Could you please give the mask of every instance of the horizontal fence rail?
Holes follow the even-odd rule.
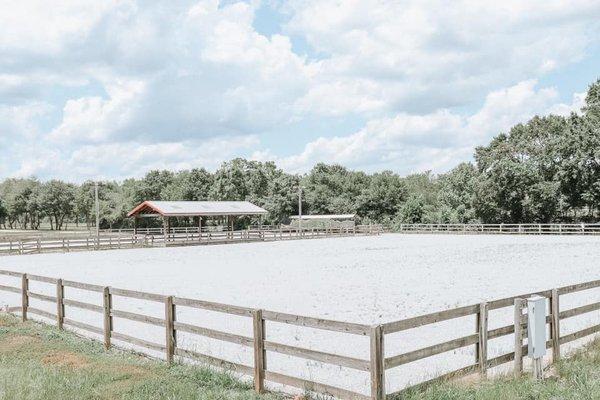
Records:
[[[383,232],[382,225],[359,225],[349,228],[322,228],[301,229],[285,227],[274,229],[250,229],[234,231],[204,231],[198,232],[198,228],[173,228],[166,236],[161,228],[150,228],[145,231],[141,230],[136,234],[123,232],[103,233],[98,237],[94,236],[76,237],[71,236],[60,238],[13,239],[6,241],[0,241],[0,255],[25,254],[30,254],[50,252],[63,252],[91,250],[101,250],[127,248],[156,247],[198,245],[286,240],[305,239],[344,236],[367,235],[377,235]]]
[[[546,319],[550,334],[546,349],[551,349],[553,362],[560,358],[562,345],[600,332],[600,323],[562,336],[559,324],[564,320],[600,310],[600,302],[589,303],[565,310],[560,310],[560,297],[600,287],[600,280],[518,295],[436,312],[373,326],[257,309],[175,296],[171,296],[91,284],[11,271],[0,271],[0,275],[21,281],[19,286],[0,284],[0,291],[21,294],[21,305],[6,306],[5,311],[21,314],[22,320],[26,321],[30,314],[55,321],[60,330],[65,326],[101,336],[106,350],[116,341],[163,353],[166,360],[170,363],[177,357],[203,363],[253,377],[255,391],[264,392],[266,381],[345,399],[368,399],[379,400],[401,396],[409,387],[393,393],[386,393],[386,371],[424,359],[470,346],[474,347],[476,356],[472,364],[434,377],[411,387],[419,387],[471,373],[486,375],[488,370],[513,361],[516,377],[523,373],[523,357],[527,350],[527,317],[523,312],[526,308],[524,299],[536,295],[547,297],[549,313]],[[266,322],[273,322],[351,335],[366,336],[370,340],[369,359],[364,359],[277,342],[270,339]],[[370,395],[350,390],[280,373],[269,369],[267,359],[269,352],[347,368],[370,374]],[[473,317],[476,329],[470,334],[399,354],[384,354],[384,344],[388,335],[463,317]],[[230,361],[179,346],[177,339],[178,331],[229,343],[253,350],[253,365]],[[252,335],[244,335],[196,325],[178,320],[177,316],[182,308],[202,310],[245,318],[252,327]],[[113,322],[115,318],[146,324],[165,330],[164,342],[158,343],[135,337],[133,332],[115,331]],[[116,298],[136,299],[164,306],[164,315],[159,317],[118,309],[113,303]],[[514,351],[488,358],[488,341],[510,335],[514,336]],[[513,308],[513,323],[493,329],[489,328],[490,311]],[[87,311],[98,316],[98,326],[75,320],[65,313],[65,306]],[[97,294],[103,305],[93,304],[65,296],[65,287]],[[29,282],[36,282],[55,287],[55,296],[32,291]],[[55,313],[30,306],[30,299],[55,304]]]
[[[113,346],[114,341],[121,342],[159,352],[163,352],[167,361],[172,362],[175,356],[253,376],[256,390],[262,392],[267,381],[348,399],[369,399],[366,395],[342,388],[311,381],[269,370],[266,361],[268,351],[323,363],[341,366],[365,372],[370,370],[370,361],[276,342],[269,339],[265,326],[268,321],[354,335],[368,335],[371,326],[269,311],[175,296],[170,296],[91,284],[10,271],[0,271],[0,275],[21,279],[21,287],[0,284],[0,291],[22,294],[21,307],[7,307],[9,312],[20,312],[24,322],[31,314],[55,321],[60,330],[65,326],[102,336],[106,350]],[[254,366],[229,361],[178,346],[177,341],[177,332],[183,332],[254,349]],[[253,336],[246,336],[178,321],[177,314],[181,308],[197,309],[242,317],[246,317],[253,327]],[[165,343],[157,343],[135,337],[134,333],[115,331],[113,322],[116,317],[165,329]],[[134,299],[164,304],[165,309],[164,318],[117,309],[112,302],[118,297]],[[102,297],[102,306],[64,297],[65,287],[96,293]],[[69,318],[65,313],[65,306],[93,312],[101,322],[96,326]],[[31,291],[29,287],[31,281],[56,286],[56,297]],[[52,313],[29,305],[31,299],[56,304],[56,312]]]
[[[587,224],[583,223],[573,224],[558,224],[544,223],[540,224],[530,223],[528,224],[400,224],[398,231],[404,233],[447,233],[458,234],[462,233],[467,234],[508,234],[539,235],[543,234],[562,235],[595,235],[600,234],[600,224]]]

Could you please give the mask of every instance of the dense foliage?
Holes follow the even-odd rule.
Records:
[[[516,223],[562,221],[596,221],[600,213],[600,80],[589,87],[585,106],[580,114],[574,113],[567,117],[552,115],[534,118],[495,137],[489,145],[475,149],[475,163],[462,163],[447,173],[437,176],[427,172],[402,177],[390,171],[368,174],[336,165],[318,164],[306,175],[294,175],[286,173],[271,162],[261,162],[236,159],[223,163],[214,174],[204,169],[177,171],[151,171],[140,179],[128,179],[122,182],[102,182],[100,187],[101,223],[103,227],[128,226],[126,212],[144,200],[248,200],[269,210],[266,223],[279,223],[298,211],[297,195],[299,186],[303,188],[305,213],[356,213],[363,222],[380,222],[391,226],[411,222],[445,223],[454,222]],[[0,183],[0,225],[11,228],[38,229],[43,220],[53,229],[62,229],[67,221],[90,226],[93,220],[93,182],[77,185],[55,180],[41,182],[35,178],[21,179],[10,178]]]

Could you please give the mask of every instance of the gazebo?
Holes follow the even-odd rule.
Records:
[[[134,217],[134,232],[137,233],[137,227],[139,218],[162,218],[165,237],[170,231],[170,217],[198,217],[198,228],[201,232],[202,224],[202,219],[208,217],[223,216],[227,217],[229,224],[233,225],[233,218],[241,216],[262,216],[268,213],[266,210],[247,201],[144,201],[127,214],[129,218]]]

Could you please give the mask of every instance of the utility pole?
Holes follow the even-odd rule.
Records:
[[[98,187],[98,182],[96,181],[94,186],[95,202],[96,225],[96,245],[99,246],[100,240],[100,234],[99,225],[100,219],[99,212],[99,208]]]
[[[299,230],[302,231],[302,188],[300,185],[298,195],[298,200],[299,218]]]

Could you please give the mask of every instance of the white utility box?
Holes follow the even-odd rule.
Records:
[[[546,343],[547,339],[546,324],[546,298],[538,296],[534,296],[527,299],[528,321],[528,356],[534,359],[540,359],[544,357],[546,353]]]

